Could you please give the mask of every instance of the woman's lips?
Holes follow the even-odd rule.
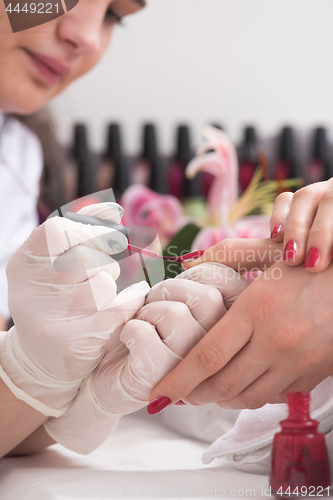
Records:
[[[58,83],[62,77],[68,75],[70,71],[70,67],[64,63],[60,60],[52,58],[51,57],[33,52],[25,48],[24,50],[32,64],[39,78],[45,83],[50,86],[52,86]]]

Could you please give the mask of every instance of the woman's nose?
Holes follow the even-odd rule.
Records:
[[[102,24],[103,20],[100,15],[99,9],[94,9],[86,2],[80,2],[75,9],[59,19],[58,32],[61,39],[71,45],[77,54],[92,54],[99,51],[101,47],[101,38]]]

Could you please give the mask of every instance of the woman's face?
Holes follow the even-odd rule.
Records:
[[[24,31],[12,34],[4,3],[0,0],[0,110],[9,113],[28,114],[37,110],[49,100],[66,88],[71,82],[85,73],[95,66],[100,59],[108,45],[114,27],[122,17],[137,12],[144,4],[144,0],[80,0],[77,6],[66,14],[46,24]]]

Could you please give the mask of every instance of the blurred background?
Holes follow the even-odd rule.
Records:
[[[195,143],[199,140],[200,128],[205,122],[220,122],[236,141],[240,141],[242,125],[254,123],[263,135],[273,134],[286,123],[302,128],[310,128],[319,124],[330,125],[333,121],[333,72],[331,58],[333,43],[333,2],[328,0],[148,0],[148,7],[136,15],[124,20],[125,26],[116,29],[113,41],[104,58],[96,69],[71,86],[64,94],[54,100],[52,108],[56,116],[60,138],[65,144],[71,141],[71,128],[74,122],[83,121],[89,124],[91,147],[99,150],[105,143],[105,124],[110,120],[121,122],[124,128],[124,141],[129,152],[133,155],[139,151],[140,125],[145,121],[156,121],[159,127],[159,141],[163,153],[167,154],[173,147],[175,125],[180,121],[191,123]]]
[[[331,59],[333,44],[333,1],[326,0],[148,0],[147,8],[124,20],[124,26],[116,27],[112,43],[99,65],[51,102],[50,109],[61,148],[57,145],[48,115],[21,117],[40,137],[44,153],[44,168],[38,205],[40,223],[61,205],[83,197],[72,209],[77,212],[83,205],[102,200],[91,194],[112,188],[116,198],[125,208],[126,225],[155,227],[158,231],[164,254],[168,256],[168,247],[177,248],[178,255],[194,249],[203,249],[230,235],[241,237],[267,237],[269,233],[269,218],[276,194],[286,189],[294,190],[303,185],[333,177],[333,71]],[[204,160],[200,172],[192,182],[185,179],[185,170],[201,141],[201,129],[207,123],[227,131],[237,148],[239,164],[227,180],[223,156],[215,156],[215,180]],[[263,173],[250,193],[247,188],[259,163]],[[230,202],[229,195],[238,178],[240,188]],[[260,181],[272,180],[269,196],[261,196],[268,184]],[[245,192],[246,204],[242,196],[240,209],[236,197]],[[213,211],[223,205],[224,214]],[[127,266],[126,270],[132,280],[133,271]],[[242,220],[248,215],[259,218]]]
[[[148,7],[141,12],[124,20],[124,25],[116,28],[112,42],[104,58],[94,70],[75,83],[52,102],[50,107],[55,120],[58,138],[75,164],[66,169],[65,201],[103,188],[116,187],[119,195],[130,184],[137,182],[145,183],[157,192],[175,194],[166,180],[172,159],[182,157],[183,163],[189,160],[200,143],[202,125],[212,124],[223,128],[232,138],[238,149],[240,165],[240,191],[244,191],[259,157],[260,148],[265,152],[269,178],[276,179],[301,176],[309,183],[332,176],[333,74],[330,56],[333,45],[333,4],[331,0],[269,0],[148,0]],[[145,175],[141,160],[157,156],[164,162],[164,177],[151,183]],[[111,161],[121,157],[127,165],[107,167],[102,165],[106,156]],[[115,187],[116,169],[128,171]],[[78,166],[80,154],[83,159],[91,155],[91,165]],[[204,196],[208,194],[209,184],[206,178]],[[242,163],[246,164],[247,171],[242,173]]]

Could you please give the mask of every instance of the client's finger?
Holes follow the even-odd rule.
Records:
[[[218,262],[232,268],[242,274],[245,272],[261,270],[265,270],[279,260],[281,260],[283,255],[282,250],[282,243],[277,243],[271,239],[227,238],[212,247],[208,248],[200,258],[195,260],[186,260],[181,262],[184,270],[205,262]]]
[[[277,196],[275,201],[272,215],[270,220],[270,224],[271,238],[274,238],[274,241],[278,242],[282,242],[283,238],[285,225],[293,200],[293,193],[289,192],[284,192]]]
[[[290,211],[285,224],[284,237],[284,259],[288,265],[296,266],[302,263],[304,260],[309,232],[316,214],[318,205],[324,190],[324,185],[319,189],[315,185],[311,186],[307,186],[298,190],[294,195],[293,202],[291,206]]]
[[[306,248],[306,256],[304,264],[304,268],[311,272],[318,272],[322,271],[328,267],[332,260],[333,242],[333,220],[332,216],[333,204],[333,188],[331,187],[325,191],[320,201],[317,212],[308,236]]]

